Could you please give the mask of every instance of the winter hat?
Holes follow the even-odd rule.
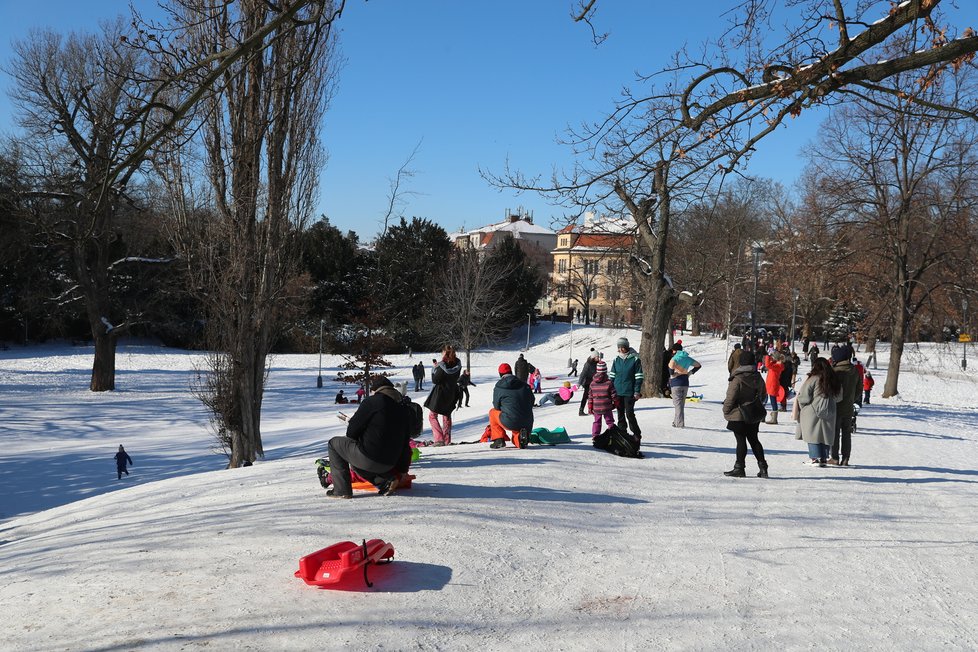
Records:
[[[756,366],[756,361],[755,356],[753,352],[748,350],[744,350],[740,357],[740,366]]]
[[[596,365],[596,373],[607,373],[607,364],[603,360],[599,360]]]
[[[624,348],[628,349],[630,346],[628,339],[624,337],[622,337],[617,340],[617,345],[616,343],[617,348]]]
[[[741,349],[742,347],[740,343],[736,343],[733,348],[736,349]]]
[[[499,375],[502,376],[508,374],[512,374],[512,368],[510,364],[506,363],[499,364],[498,371]]]
[[[841,346],[839,347],[833,347],[831,351],[831,358],[833,363],[849,360],[851,356],[851,350],[846,346]]]
[[[572,387],[570,381],[564,381],[563,383],[563,387],[568,388]]]
[[[391,381],[386,377],[377,375],[379,376],[374,376],[371,380],[370,386],[373,393],[384,387],[393,387]]]

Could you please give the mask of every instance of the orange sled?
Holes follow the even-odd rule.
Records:
[[[370,564],[376,564],[383,560],[389,562],[393,560],[394,550],[392,545],[379,539],[374,539],[358,544],[350,541],[340,542],[305,556],[299,560],[299,570],[293,574],[309,585],[329,588],[343,583],[362,570],[364,581],[369,588],[373,586],[367,576],[367,569]]]

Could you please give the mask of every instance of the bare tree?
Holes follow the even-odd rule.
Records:
[[[956,112],[922,115],[917,106],[922,100],[931,106],[963,104],[975,96],[968,74],[946,75],[919,95],[917,104],[886,95],[852,104],[827,123],[824,140],[812,159],[820,168],[822,188],[846,207],[836,228],[868,259],[862,269],[871,269],[874,261],[878,273],[868,277],[889,291],[883,295],[889,316],[891,351],[883,398],[897,394],[902,354],[915,316],[943,289],[956,286],[961,281],[957,271],[965,268],[966,260],[958,257],[954,246],[962,220],[973,216],[978,194],[978,158],[973,154],[978,143],[978,131],[972,121],[962,119]],[[897,79],[911,87],[917,81],[904,74]]]
[[[119,21],[109,24],[99,36],[60,36],[51,32],[38,32],[16,45],[12,71],[15,81],[14,100],[21,110],[21,123],[30,135],[26,142],[34,153],[36,176],[49,180],[42,196],[59,204],[57,233],[72,255],[73,282],[65,294],[83,299],[95,346],[91,386],[92,391],[114,390],[116,340],[130,326],[124,316],[112,314],[112,278],[121,266],[150,262],[122,254],[109,245],[117,240],[117,216],[133,179],[140,174],[152,149],[190,113],[215,84],[226,80],[235,66],[301,24],[330,25],[343,9],[328,0],[294,0],[267,7],[269,18],[246,38],[202,53],[183,47],[184,31],[171,31],[172,42],[147,29],[129,30]]]
[[[482,256],[471,250],[455,250],[444,273],[435,287],[435,299],[431,305],[438,313],[429,315],[427,321],[430,334],[443,343],[457,343],[458,349],[464,351],[466,369],[471,367],[471,352],[481,345],[494,341],[510,332],[512,324],[503,319],[511,310],[514,299],[507,291],[506,281],[516,270],[500,257]]]
[[[188,180],[196,172],[186,151],[170,150],[164,165],[174,197],[180,245],[207,310],[207,332],[212,354],[209,384],[210,392],[222,400],[209,402],[218,428],[229,441],[231,467],[247,465],[263,455],[260,420],[267,360],[291,303],[289,293],[298,264],[297,236],[312,213],[318,174],[325,157],[318,137],[332,78],[333,51],[328,22],[319,18],[334,11],[329,3],[301,8],[287,28],[267,29],[283,11],[291,10],[293,3],[270,4],[259,0],[215,4],[206,0],[183,0],[174,16],[185,38],[181,43],[192,59],[234,48],[236,43],[253,43],[251,53],[225,70],[219,87],[208,96],[189,127],[197,129],[200,156],[209,188],[208,211],[195,210]]]
[[[151,86],[136,79],[146,75],[149,65],[146,55],[120,42],[126,31],[120,20],[106,25],[99,35],[74,34],[65,37],[50,31],[36,32],[14,45],[15,57],[11,69],[16,84],[12,96],[20,111],[20,124],[27,133],[21,148],[30,159],[33,213],[53,246],[63,249],[70,260],[70,281],[57,301],[82,300],[95,348],[90,387],[92,391],[114,390],[116,341],[132,324],[114,300],[114,288],[121,268],[137,263],[153,262],[126,252],[124,216],[130,197],[130,186],[144,159],[131,157],[142,142],[146,116],[141,108],[150,100]]]

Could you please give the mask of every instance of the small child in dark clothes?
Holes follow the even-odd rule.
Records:
[[[118,479],[120,479],[123,473],[130,475],[127,469],[127,465],[132,465],[133,463],[131,457],[127,454],[122,445],[120,445],[118,451],[115,455]]]

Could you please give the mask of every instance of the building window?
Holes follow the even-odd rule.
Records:
[[[614,286],[609,287],[607,292],[609,301],[610,300],[616,301],[621,299],[621,291],[620,287]]]
[[[567,269],[567,260],[565,259],[561,259],[559,260],[558,261],[558,273],[566,273]]]
[[[596,287],[592,287],[590,291],[590,299],[594,300],[598,298],[598,288]]]
[[[609,275],[618,275],[624,272],[624,262],[620,260],[615,261],[608,261],[607,269]]]
[[[564,236],[560,238],[560,247],[568,247],[569,245],[569,236]]]

